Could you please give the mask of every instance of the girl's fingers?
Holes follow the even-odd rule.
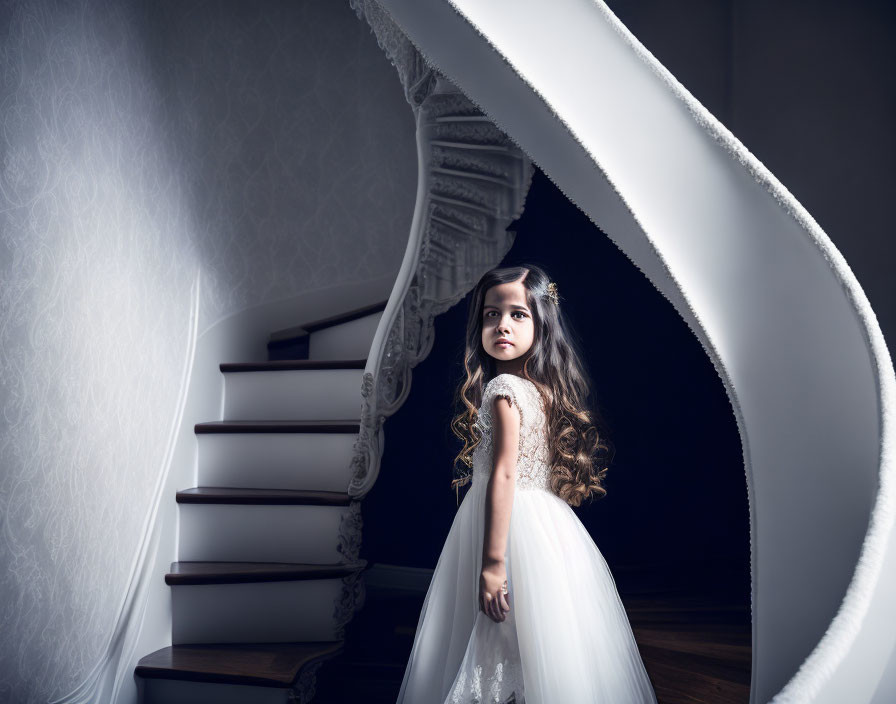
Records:
[[[483,595],[483,611],[490,619],[494,620],[494,617],[492,608],[492,604],[494,600],[487,595]]]
[[[487,616],[492,617],[491,606],[492,602],[494,601],[490,594],[487,593],[483,595],[482,602],[482,610]]]
[[[492,607],[494,615],[494,619],[496,622],[500,622],[504,621],[506,617],[499,601],[500,597],[500,591],[499,595],[494,598],[493,601]]]
[[[510,612],[510,606],[506,595],[500,590],[494,598],[489,594],[485,593],[481,596],[479,604],[480,610],[495,622],[502,622],[506,620],[506,612]]]
[[[509,603],[506,595],[502,592],[500,592],[498,597],[500,601],[499,605],[504,612],[510,611]]]

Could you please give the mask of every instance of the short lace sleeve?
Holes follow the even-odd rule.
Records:
[[[496,398],[502,397],[508,399],[512,406],[516,407],[522,416],[523,411],[520,402],[520,390],[518,384],[518,378],[514,375],[506,373],[495,376],[486,386],[483,396],[483,400],[482,407],[490,411],[492,407],[492,401]]]

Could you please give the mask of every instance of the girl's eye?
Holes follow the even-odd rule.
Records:
[[[523,311],[516,310],[511,315],[519,315],[523,318],[525,318],[527,314]],[[491,311],[485,311],[484,316],[489,318],[493,314],[497,314],[497,311],[489,310]]]

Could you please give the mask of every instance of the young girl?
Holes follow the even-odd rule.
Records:
[[[454,488],[472,480],[451,527],[424,600],[414,642],[398,698],[398,704],[512,703],[517,704],[651,704],[657,702],[614,582],[603,557],[572,509],[587,497],[606,494],[600,483],[607,468],[595,460],[606,447],[582,402],[589,390],[583,367],[565,331],[556,287],[536,265],[487,271],[473,291],[466,333],[465,378],[458,395],[466,409],[451,424],[466,444],[458,457],[473,471],[462,470]]]

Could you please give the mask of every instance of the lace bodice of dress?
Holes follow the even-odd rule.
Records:
[[[496,376],[486,384],[476,423],[482,433],[482,440],[472,453],[474,481],[478,475],[486,481],[493,468],[493,451],[491,414],[493,401],[497,396],[506,398],[519,410],[521,419],[517,466],[516,488],[550,490],[549,483],[550,470],[546,434],[546,418],[540,393],[533,382],[513,374],[505,373]]]

